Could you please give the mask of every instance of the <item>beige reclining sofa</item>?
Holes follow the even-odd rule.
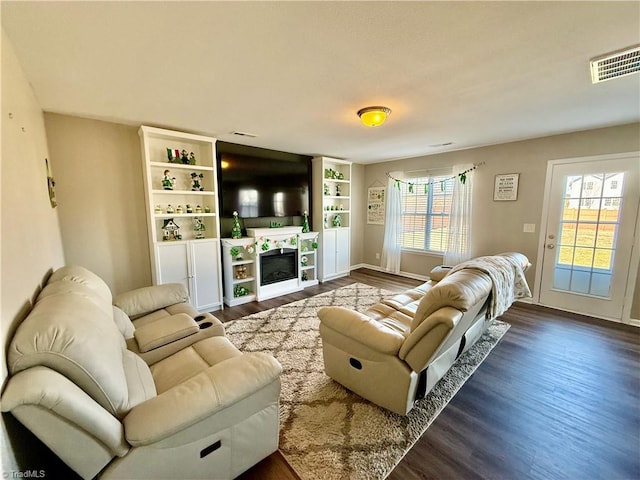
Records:
[[[273,357],[259,353],[241,353],[225,338],[223,325],[210,314],[200,314],[189,304],[186,291],[181,285],[166,285],[144,288],[112,298],[109,288],[98,276],[81,267],[63,267],[52,274],[29,315],[18,327],[8,347],[7,361],[10,377],[2,397],[2,411],[9,411],[83,478],[159,479],[164,478],[234,478],[278,448],[280,379],[281,367]]]
[[[424,397],[445,374],[457,358],[479,339],[494,318],[504,312],[516,298],[531,296],[523,272],[529,265],[528,259],[520,253],[507,253],[499,255],[479,258],[451,268],[438,268],[431,280],[416,288],[374,305],[362,313],[340,307],[324,307],[318,313],[326,374],[350,390],[380,406],[402,415],[407,414],[418,400]],[[445,278],[435,278],[437,273]]]

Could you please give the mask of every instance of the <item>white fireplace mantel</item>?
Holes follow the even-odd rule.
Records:
[[[247,236],[257,238],[263,237],[285,235],[290,235],[302,233],[302,226],[285,226],[287,227],[269,228],[247,228]]]

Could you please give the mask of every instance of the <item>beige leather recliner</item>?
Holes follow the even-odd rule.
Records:
[[[210,314],[199,315],[187,302],[186,291],[179,284],[145,288],[118,296],[114,307],[108,286],[98,277],[82,267],[63,267],[52,274],[30,313],[17,329],[9,345],[7,361],[10,377],[2,397],[2,411],[9,411],[83,478],[189,478],[226,479],[235,477],[277,449],[279,429],[280,364],[271,356],[260,353],[241,353],[225,338],[223,325]]]
[[[404,415],[412,409],[416,400],[423,398],[446,373],[458,357],[477,341],[496,315],[487,315],[493,290],[496,295],[493,277],[477,267],[460,266],[461,269],[439,270],[447,275],[438,282],[431,280],[416,288],[374,305],[362,313],[340,307],[323,307],[318,313],[326,374],[353,392],[388,410]],[[513,273],[519,280],[510,280],[502,283],[520,283],[525,277],[521,274],[529,265],[528,259],[520,253],[507,253],[483,258],[484,262],[498,264],[506,279]],[[529,287],[522,288],[514,296],[526,296]],[[499,295],[509,295],[514,292],[504,292]]]

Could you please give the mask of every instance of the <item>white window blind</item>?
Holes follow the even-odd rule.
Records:
[[[449,218],[451,211],[453,188],[453,180],[449,174],[445,176],[427,176],[407,179],[400,184],[402,208],[402,248],[441,253],[447,249]]]

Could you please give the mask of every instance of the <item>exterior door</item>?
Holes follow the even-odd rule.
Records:
[[[639,155],[635,153],[567,161],[551,162],[551,180],[548,186],[547,213],[540,288],[540,304],[607,319],[621,320],[627,290],[638,211],[640,203]]]

